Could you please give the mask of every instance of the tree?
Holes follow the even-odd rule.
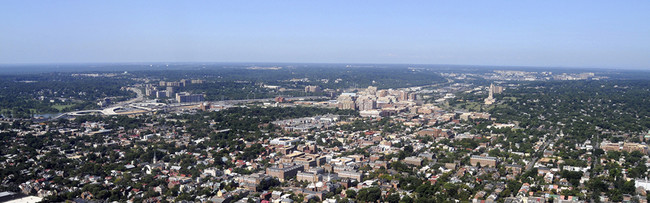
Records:
[[[622,189],[621,187],[621,192],[624,194],[634,194],[635,192],[635,181],[633,180],[629,180],[631,181],[626,181],[623,185]]]
[[[407,195],[403,197],[399,202],[400,203],[413,203],[413,199],[409,196]]]
[[[357,195],[357,192],[354,190],[349,189],[347,190],[346,191],[346,197],[351,199],[355,199]]]
[[[498,149],[495,149],[491,150],[488,152],[489,156],[498,157],[500,154],[500,150]]]
[[[400,199],[400,198],[399,194],[395,193],[392,194],[387,196],[385,200],[385,202],[394,203],[399,203]]]
[[[381,197],[381,190],[377,187],[372,187],[368,188],[360,189],[356,199],[363,202],[377,202]]]
[[[310,203],[316,203],[321,202],[320,198],[317,196],[313,196],[307,201]]]

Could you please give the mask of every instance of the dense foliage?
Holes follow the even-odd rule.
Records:
[[[28,117],[32,114],[41,113],[52,113],[97,108],[96,103],[99,99],[110,97],[116,100],[134,97],[135,93],[120,89],[124,86],[129,85],[131,80],[119,77],[114,78],[96,77],[74,77],[69,74],[55,73],[48,74],[28,75],[0,75],[0,110],[0,114],[9,117]]]
[[[271,70],[265,69],[250,69],[248,68],[256,65],[240,65],[231,66],[214,65],[196,70],[141,71],[131,72],[137,76],[163,80],[174,81],[190,78],[204,79],[208,81],[226,82],[245,81],[253,83],[261,83],[273,85],[281,85],[294,84],[299,88],[309,85],[318,85],[324,88],[340,89],[340,88],[376,86],[380,88],[392,88],[407,87],[433,84],[444,80],[436,70],[430,69],[413,69],[403,65],[379,65],[360,67],[348,67],[339,64],[299,65],[290,65]],[[308,80],[296,81],[288,81],[292,79],[303,79],[308,77]]]
[[[650,100],[650,81],[573,81],[569,82],[547,82],[524,84],[517,88],[511,88],[498,97],[506,106],[492,109],[491,113],[504,120],[513,120],[520,121],[520,127],[546,127],[557,126],[566,134],[574,135],[584,140],[600,131],[637,133],[647,131],[650,127],[650,105],[647,105]]]

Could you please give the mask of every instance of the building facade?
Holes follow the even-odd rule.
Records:
[[[495,157],[483,156],[479,156],[475,155],[470,158],[470,164],[474,166],[476,166],[479,164],[483,167],[496,167],[496,166],[498,163],[498,159]]]

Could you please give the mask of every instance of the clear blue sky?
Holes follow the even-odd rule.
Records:
[[[650,69],[650,1],[573,1],[500,1],[492,0],[470,1],[364,1],[358,0],[328,1],[131,1],[42,1],[8,0],[2,2],[0,8],[0,63],[69,63],[98,62],[282,62],[454,64],[534,66],[596,67]]]

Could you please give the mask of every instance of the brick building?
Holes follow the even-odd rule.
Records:
[[[304,169],[304,165],[295,165],[293,166],[280,164],[278,167],[271,167],[267,168],[266,173],[266,174],[277,178],[281,181],[284,181],[291,178],[295,177],[299,171],[303,171]]]
[[[485,167],[496,167],[496,166],[498,163],[498,159],[495,157],[483,156],[479,156],[475,155],[470,158],[470,164],[473,166],[477,166],[480,162],[480,166]]]

